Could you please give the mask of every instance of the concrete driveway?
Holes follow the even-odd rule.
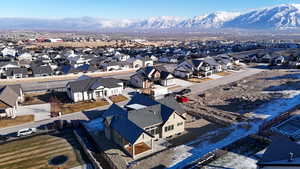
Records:
[[[17,116],[24,115],[28,115],[33,114],[34,116],[34,121],[39,121],[47,119],[50,119],[50,104],[48,103],[46,104],[41,104],[25,106],[20,106],[17,110]]]

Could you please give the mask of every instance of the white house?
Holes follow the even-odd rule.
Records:
[[[24,53],[19,56],[18,55],[18,60],[30,60],[31,62],[32,58],[32,54],[31,54],[27,52],[25,53]]]
[[[17,51],[14,49],[9,47],[5,47],[7,48],[4,48],[1,52],[3,56],[7,56],[16,57]]]
[[[0,62],[0,74],[6,73],[7,70],[11,68],[19,68],[20,66],[15,62]]]
[[[116,52],[114,56],[112,57],[118,60],[119,61],[126,61],[131,57],[129,55],[123,54],[119,52]]]
[[[83,76],[78,79],[74,81],[68,83],[66,87],[68,96],[75,102],[94,100],[98,100],[103,98],[108,97],[115,95],[119,95],[123,93],[123,91],[124,85],[122,81],[117,79],[111,78],[94,78],[86,76]]]

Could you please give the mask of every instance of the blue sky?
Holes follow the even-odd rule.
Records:
[[[286,3],[300,3],[300,0],[2,0],[0,8],[0,17],[24,17],[47,18],[81,17],[85,16],[107,18],[121,19],[126,18],[130,19],[135,18],[146,18],[152,16],[175,16],[190,17],[216,11],[243,11],[251,9],[264,7]]]

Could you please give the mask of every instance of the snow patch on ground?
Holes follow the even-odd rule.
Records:
[[[181,168],[195,161],[211,151],[222,148],[236,141],[253,134],[257,133],[263,123],[270,120],[281,114],[290,110],[299,104],[300,104],[300,91],[294,90],[287,91],[289,92],[284,91],[287,95],[282,98],[271,101],[268,103],[264,104],[254,111],[253,110],[254,117],[264,117],[262,118],[257,118],[250,122],[244,122],[235,124],[230,127],[217,130],[200,137],[193,141],[187,144],[176,147],[172,150],[175,152],[172,159],[172,163],[168,168]],[[214,140],[215,136],[224,136],[218,140]]]
[[[230,152],[227,153],[227,154],[204,167],[204,169],[215,169],[220,167],[225,168],[243,169],[255,169],[257,168],[256,164],[257,160],[238,154]]]

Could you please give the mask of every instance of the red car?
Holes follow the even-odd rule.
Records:
[[[183,103],[185,103],[189,102],[189,98],[188,98],[184,96],[177,96],[177,101]]]

